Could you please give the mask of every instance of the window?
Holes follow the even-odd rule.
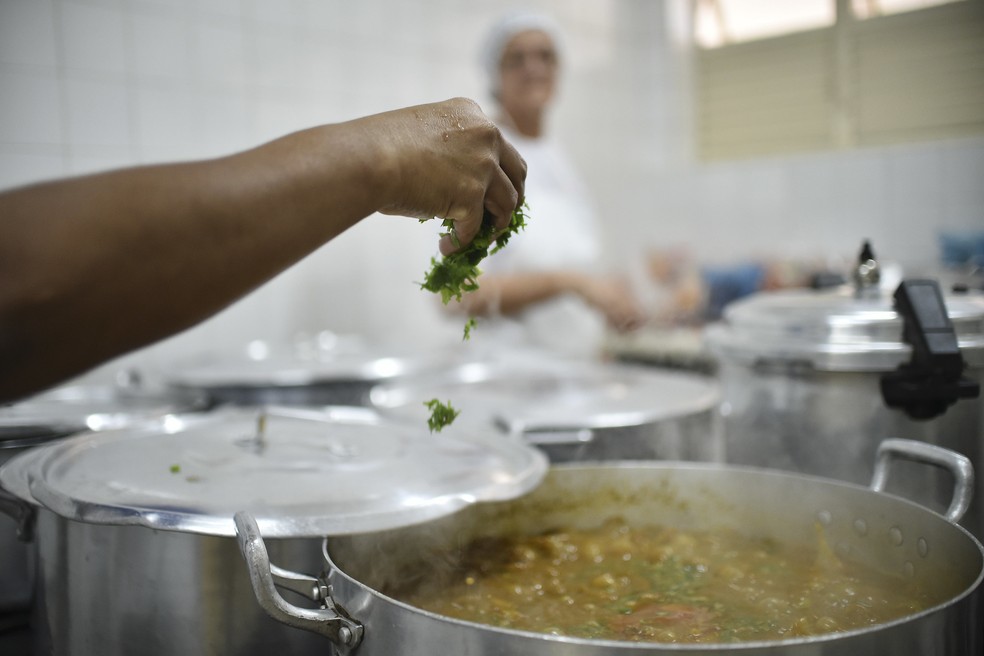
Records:
[[[921,9],[926,7],[954,2],[959,0],[852,0],[851,4],[852,12],[855,17],[863,19]]]
[[[698,151],[708,160],[813,150],[844,148],[984,133],[984,0],[772,0],[694,0],[694,35],[697,46]],[[796,12],[775,9],[791,5],[802,7]]]
[[[696,0],[694,17],[696,42],[703,47],[717,47],[730,43],[742,42],[761,38],[833,25],[835,17],[834,0],[797,0],[793,1],[769,0]]]

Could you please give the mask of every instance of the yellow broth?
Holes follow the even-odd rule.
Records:
[[[556,531],[541,535],[477,539],[466,547],[449,580],[436,580],[393,595],[410,604],[446,616],[506,628],[585,638],[670,643],[717,643],[788,639],[866,627],[911,614],[931,605],[931,601],[904,581],[851,566],[837,559],[820,539],[816,548],[806,550],[782,545],[773,540],[752,538],[730,530],[687,531],[664,527],[636,527],[614,519],[596,530]]]

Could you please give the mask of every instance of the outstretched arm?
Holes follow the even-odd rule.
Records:
[[[515,316],[530,307],[556,297],[569,294],[576,296],[603,315],[609,326],[618,331],[625,331],[639,327],[646,319],[640,305],[625,282],[616,278],[592,275],[575,271],[531,271],[505,274],[483,274],[479,280],[479,288],[463,297],[457,308],[473,316],[486,316],[500,314],[504,316]]]
[[[526,165],[475,103],[461,98],[304,130],[242,153],[208,161],[140,167],[34,185],[0,194],[0,401],[18,398],[70,377],[111,358],[180,331],[216,313],[373,212],[454,219],[459,240],[467,244],[480,227],[484,209],[492,213],[503,228],[522,197]]]

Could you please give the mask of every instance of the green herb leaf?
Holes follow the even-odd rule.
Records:
[[[172,464],[170,467],[170,471],[173,475],[174,474],[180,473],[181,469],[180,465],[176,464]]]
[[[476,319],[473,317],[469,317],[464,327],[463,341],[470,339],[471,330],[476,326]]]
[[[450,401],[443,405],[437,398],[425,402],[423,404],[431,410],[431,415],[428,420],[428,426],[431,432],[435,431],[439,432],[446,426],[451,424],[460,413],[450,405]]]

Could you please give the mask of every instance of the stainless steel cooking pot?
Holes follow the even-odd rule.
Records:
[[[895,656],[975,656],[982,651],[981,586],[984,569],[984,548],[956,522],[967,506],[973,483],[972,467],[965,457],[930,445],[892,439],[883,443],[870,489],[833,480],[775,471],[694,463],[620,463],[554,466],[543,485],[519,500],[476,505],[426,525],[367,534],[327,538],[324,544],[326,573],[318,578],[271,568],[260,529],[247,512],[236,515],[239,540],[260,606],[285,624],[321,634],[337,653],[365,656],[426,654],[607,656],[613,654],[762,654],[792,656],[888,654]],[[392,582],[426,577],[436,561],[449,560],[473,538],[519,531],[538,533],[554,527],[595,526],[615,516],[629,521],[692,528],[728,527],[794,544],[816,544],[818,526],[838,556],[913,581],[931,591],[939,603],[922,612],[861,630],[770,642],[700,645],[612,642],[515,631],[447,618],[402,603],[381,593]],[[955,478],[954,496],[946,517],[881,491],[893,463],[911,459],[943,467]],[[299,588],[302,582],[323,608],[298,610],[280,596],[275,586]]]
[[[261,341],[250,342],[244,349],[231,352],[214,352],[190,358],[171,367],[165,376],[171,385],[178,389],[198,391],[207,395],[214,403],[250,406],[273,405],[310,406],[341,405],[366,406],[369,391],[375,385],[441,369],[455,363],[457,355],[446,350],[425,352],[398,350],[351,340],[322,347],[317,346],[323,339],[312,344],[306,341],[290,347],[271,345]]]
[[[76,433],[126,427],[177,412],[185,413],[206,409],[205,398],[198,394],[170,390],[144,377],[136,370],[129,369],[118,372],[113,383],[98,383],[80,379],[12,404],[0,407],[0,465],[27,450]],[[0,515],[0,615],[26,613],[31,604],[35,555],[32,545],[18,539],[18,534],[26,531],[24,510],[6,496],[0,488],[0,505],[7,506],[11,516]]]
[[[763,466],[864,483],[873,464],[878,443],[888,437],[903,437],[945,447],[967,455],[978,470],[984,468],[984,398],[973,394],[984,382],[984,293],[944,293],[931,281],[913,280],[892,289],[845,287],[827,291],[790,291],[763,293],[734,303],[725,310],[723,322],[707,327],[705,340],[719,362],[726,459],[729,463]],[[889,490],[924,501],[930,508],[941,509],[951,484],[943,471],[903,466]],[[984,534],[984,488],[980,487],[962,524],[979,538]]]
[[[265,656],[271,653],[304,653],[320,647],[318,636],[290,630],[267,617],[257,606],[236,545],[233,512],[245,506],[256,516],[280,561],[303,571],[320,566],[320,536],[428,521],[481,499],[502,499],[524,493],[541,480],[547,466],[545,456],[526,446],[488,433],[452,439],[384,418],[367,408],[338,407],[319,410],[226,408],[202,415],[170,416],[155,425],[76,436],[23,453],[0,468],[0,482],[36,520],[34,539],[37,546],[39,579],[34,612],[35,652],[39,654],[90,654],[102,656],[144,654]]]
[[[371,389],[370,404],[384,414],[424,423],[429,413],[424,403],[433,397],[448,402],[461,413],[447,432],[491,427],[505,435],[517,436],[542,449],[553,462],[598,460],[649,459],[714,461],[722,458],[718,411],[719,394],[716,382],[704,376],[634,365],[558,358],[534,352],[517,352],[490,359],[463,363],[440,372],[409,377]]]

